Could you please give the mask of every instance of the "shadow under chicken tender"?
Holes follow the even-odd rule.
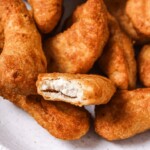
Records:
[[[57,35],[52,38],[49,38],[44,44],[44,49],[47,55],[49,63],[49,71],[52,72],[73,73],[85,73],[89,71],[90,70],[94,63],[101,54],[104,46],[108,38],[107,14],[107,11],[104,5],[102,0],[87,0],[87,2],[78,7],[77,8],[73,14],[72,19],[72,26],[62,33],[57,34]]]
[[[121,30],[119,26],[117,21],[113,17],[109,15],[109,20],[110,36],[109,40],[104,50],[102,55],[99,59],[98,63],[100,68],[104,74],[105,74],[110,78],[108,79],[112,80],[119,89],[131,89],[135,88],[136,84],[136,62],[134,56],[134,51],[132,42],[128,36],[122,31]]]
[[[108,140],[117,140],[126,139],[140,133],[150,129],[150,89],[148,88],[139,89],[131,91],[124,90],[116,93],[109,103],[105,105],[97,106],[95,111],[96,115],[95,122],[95,130],[99,135]]]
[[[3,93],[10,91],[14,92],[18,94],[26,94],[24,95],[32,94],[36,93],[36,88],[35,83],[37,79],[37,74],[46,72],[47,64],[42,47],[41,39],[40,35],[37,30],[32,19],[29,14],[24,4],[21,0],[0,0],[0,7],[2,19],[1,21],[4,31],[4,46],[2,52],[0,56],[0,92]]]
[[[150,16],[149,12],[150,6],[150,2],[146,0],[108,0],[104,0],[104,1],[107,6],[107,7],[111,14],[115,16],[118,20],[123,30],[131,37],[139,43],[144,43],[148,41],[150,41]]]
[[[87,110],[85,110],[82,106],[82,108],[71,105],[66,103],[60,102],[48,102],[42,99],[41,97],[37,96],[29,96],[27,97],[18,95],[11,96],[14,94],[10,94],[10,96],[7,95],[6,99],[7,98],[16,105],[24,110],[28,113],[44,128],[51,134],[57,138],[63,139],[66,140],[73,140],[78,139],[85,135],[88,131],[90,126],[90,116]]]
[[[2,23],[2,15],[1,17],[2,13],[0,9],[0,54],[2,50],[4,45],[4,30],[3,32],[4,29]]]
[[[33,15],[36,23],[39,29],[42,33],[48,33],[52,31],[57,24],[61,16],[62,12],[62,1],[64,0],[28,0],[28,1],[30,4],[33,10]]]
[[[116,89],[113,83],[108,79],[104,77],[96,75],[78,74],[58,73],[53,73],[49,74],[41,74],[38,76],[38,80],[36,84],[38,93],[39,94],[43,96],[45,100],[58,101],[62,101],[70,103],[78,106],[89,105],[96,104],[94,105],[100,104],[104,104],[108,102],[113,95],[115,93]]]
[[[150,45],[145,45],[142,49],[139,54],[138,60],[138,64],[139,74],[140,80],[143,84],[144,86],[149,87],[150,87]]]
[[[4,34],[3,29],[1,23],[1,19],[0,21],[0,52],[1,54],[4,44]]]

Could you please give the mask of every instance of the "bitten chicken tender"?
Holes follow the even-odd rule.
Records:
[[[13,103],[27,112],[44,128],[51,134],[57,138],[63,139],[66,140],[73,140],[78,139],[85,135],[88,131],[90,126],[90,116],[88,112],[83,108],[77,107],[70,104],[65,103],[61,102],[48,102],[42,99],[41,97],[37,96],[29,96],[27,97],[23,96],[17,95],[12,96],[12,94],[10,98],[9,96],[9,101],[13,102]],[[8,94],[7,97],[8,99]]]
[[[40,35],[37,30],[32,19],[29,14],[24,4],[21,0],[0,0],[0,7],[2,19],[1,21],[4,31],[4,46],[2,52],[0,56],[0,92],[2,93],[6,93],[9,91],[19,94],[26,94],[24,95],[32,94],[36,93],[36,88],[35,83],[37,79],[37,74],[46,72],[47,66],[46,58],[45,57],[42,48],[41,39]]]
[[[57,24],[61,16],[62,12],[62,1],[64,0],[28,0],[28,1],[30,4],[33,10],[33,16],[37,25],[39,29],[42,33],[48,33],[52,31]]]
[[[96,104],[94,105],[100,104],[104,104],[108,102],[113,95],[116,89],[113,83],[108,79],[101,76],[96,75],[78,74],[57,73],[56,73],[53,73],[49,74],[41,74],[38,76],[38,80],[36,84],[38,93],[39,94],[43,96],[45,100],[58,101],[62,101],[70,103],[76,105],[80,106],[87,105]]]
[[[144,86],[149,87],[150,87],[150,45],[145,45],[142,49],[139,55],[138,61],[139,75],[140,79]]]
[[[150,1],[148,0],[110,0],[104,0],[106,5],[107,5],[108,9],[112,15],[114,15],[118,20],[121,26],[127,34],[131,36],[133,39],[137,41],[137,43],[141,43],[145,42],[150,41],[150,12],[149,14],[150,6]]]
[[[96,106],[96,110],[95,111],[96,115],[95,122],[95,130],[99,135],[108,140],[117,140],[126,139],[140,133],[150,129],[150,89],[148,88],[142,88],[144,89],[139,89],[131,91],[124,90],[116,93],[111,100],[107,105]]]
[[[57,34],[57,35],[52,38],[49,38],[44,44],[44,49],[47,55],[48,61],[50,64],[49,71],[51,72],[72,73],[85,73],[89,71],[92,67],[94,63],[101,54],[103,50],[103,48],[108,38],[107,14],[107,11],[104,5],[102,0],[87,0],[87,2],[78,7],[77,8],[73,14],[72,19],[72,26],[62,33]]]
[[[136,84],[136,62],[134,56],[134,51],[132,42],[128,36],[122,31],[121,30],[119,26],[117,21],[113,17],[109,15],[109,20],[110,36],[109,40],[103,52],[103,53],[98,62],[99,64],[99,66],[102,72],[108,76],[110,80],[112,80],[119,89],[131,89],[135,88]]]

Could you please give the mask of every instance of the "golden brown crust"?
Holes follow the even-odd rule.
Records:
[[[146,0],[108,0],[104,0],[105,4],[106,4],[108,9],[112,15],[116,17],[120,24],[123,30],[132,38],[138,42],[136,43],[144,43],[148,41],[150,41],[150,16],[148,12],[149,12],[149,2]]]
[[[66,140],[73,140],[78,139],[85,135],[88,131],[90,126],[90,116],[89,114],[83,107],[81,108],[65,103],[61,102],[50,102],[44,101],[41,97],[35,96],[28,96],[27,98],[23,96],[19,96],[14,95],[14,96],[10,98],[10,101],[27,112],[44,128],[51,134],[57,138],[63,139]]]
[[[35,83],[37,78],[37,74],[45,72],[47,67],[46,59],[42,50],[41,39],[40,35],[37,30],[32,19],[31,19],[29,14],[25,6],[21,0],[0,0],[0,9],[2,13],[2,24],[4,28],[4,34],[5,42],[3,50],[0,56],[0,85],[1,93],[11,91],[19,94],[23,94],[27,95],[32,93],[36,93],[36,88]]]
[[[30,4],[32,7],[33,11],[33,15],[36,23],[39,29],[42,33],[48,33],[52,31],[57,24],[61,16],[62,12],[62,0],[28,0]]]
[[[38,93],[43,96],[46,100],[63,101],[65,101],[79,106],[95,104],[95,105],[100,104],[104,104],[108,102],[113,95],[115,93],[116,89],[113,83],[108,79],[104,77],[97,75],[78,74],[59,73],[52,73],[50,74],[41,74],[38,76],[38,80],[36,84]],[[57,98],[47,96],[43,90],[42,92],[42,86],[44,85],[44,81],[47,80],[51,81],[52,80],[56,80],[58,79],[62,79],[71,83],[71,82],[75,84],[75,83],[79,84],[83,92],[83,95],[81,99],[78,99],[78,96],[76,100],[68,97],[68,99],[60,98],[60,100],[57,96]],[[62,85],[63,87],[63,82]],[[80,90],[79,92],[81,92]]]
[[[150,89],[148,88],[146,89],[142,88],[144,89],[139,89],[131,91],[124,90],[124,91],[117,92],[111,100],[107,105],[96,106],[96,110],[95,111],[96,115],[95,122],[95,131],[101,136],[108,140],[115,140],[126,139],[144,131],[150,129]]]
[[[150,45],[145,45],[140,52],[138,59],[138,64],[139,74],[140,80],[143,84],[144,86],[149,87],[150,87]]]
[[[150,16],[149,12],[150,8],[150,2],[146,0],[128,0],[126,6],[126,13],[130,19],[133,24],[134,27],[136,28],[137,32],[141,33],[141,34],[146,36],[150,38]]]
[[[109,15],[109,20],[110,36],[109,40],[103,52],[103,53],[98,62],[99,64],[100,69],[112,80],[119,89],[131,89],[135,88],[136,84],[136,62],[134,57],[134,53],[133,46],[132,42],[128,36],[122,31],[121,30],[117,22],[113,17]]]
[[[50,60],[49,68],[50,72],[76,73],[85,73],[92,67],[94,63],[101,54],[104,46],[108,38],[107,16],[107,12],[104,5],[102,0],[88,0],[86,3],[78,7],[77,8],[73,14],[72,19],[73,23],[72,26],[62,33],[59,34],[54,37],[47,40],[44,45],[45,48],[44,48]]]

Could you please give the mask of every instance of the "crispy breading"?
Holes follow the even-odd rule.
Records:
[[[28,0],[28,1],[30,4],[33,10],[33,16],[37,25],[39,29],[42,33],[48,33],[52,31],[57,24],[61,16],[62,12],[62,4],[63,0]]]
[[[104,1],[107,6],[107,7],[111,14],[115,16],[118,20],[123,30],[130,36],[139,43],[144,43],[148,41],[150,41],[150,16],[149,12],[150,6],[150,2],[146,0],[108,0],[104,0]]]
[[[72,16],[72,25],[68,29],[63,32],[58,34],[52,38],[47,39],[44,44],[44,49],[47,55],[49,63],[49,71],[52,72],[73,73],[85,73],[89,71],[92,67],[94,63],[101,54],[103,50],[103,48],[108,38],[107,14],[107,12],[102,0],[87,0],[87,2],[78,7],[75,11]]]
[[[116,89],[112,81],[104,77],[97,75],[78,74],[58,73],[52,73],[50,74],[41,74],[38,76],[38,80],[36,84],[38,93],[39,94],[43,96],[45,100],[58,101],[63,101],[76,105],[80,106],[87,105],[95,104],[95,105],[107,103],[113,95],[115,93]]]
[[[24,94],[26,95],[36,93],[36,88],[35,83],[37,79],[37,74],[46,72],[47,64],[46,59],[44,53],[42,49],[41,37],[36,28],[34,24],[34,22],[30,16],[24,4],[21,0],[0,0],[0,9],[2,13],[2,23],[4,30],[4,46],[2,52],[0,56],[0,87],[1,93],[10,91],[14,92],[18,94]]]
[[[139,54],[138,61],[138,67],[140,80],[143,84],[144,86],[149,87],[150,87],[150,45],[145,45],[142,49]]]
[[[10,96],[7,95],[7,98],[16,105],[24,110],[28,113],[44,128],[51,134],[57,138],[63,139],[66,140],[73,140],[78,139],[85,135],[88,131],[90,126],[90,116],[88,112],[82,106],[82,108],[74,106],[73,105],[62,102],[49,102],[42,99],[41,97],[37,96],[29,96],[27,97],[18,95],[11,96],[14,94],[10,94]]]
[[[119,89],[131,89],[135,88],[136,84],[136,62],[134,57],[134,53],[133,44],[131,40],[120,28],[117,21],[113,17],[109,15],[109,20],[110,36],[109,40],[103,52],[103,53],[98,62],[100,68],[115,84]]]
[[[138,89],[131,91],[124,90],[122,91],[117,92],[108,104],[99,106],[96,106],[96,110],[95,111],[96,115],[95,122],[95,130],[99,135],[108,140],[117,140],[126,139],[140,133],[150,129],[150,89],[148,88],[144,88],[142,89]]]

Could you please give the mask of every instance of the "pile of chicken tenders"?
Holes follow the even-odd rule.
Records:
[[[60,139],[69,140],[79,139],[87,133],[90,127],[92,121],[94,121],[95,132],[100,136],[111,141],[125,139],[150,129],[150,33],[150,2],[145,0],[87,0],[77,7],[69,18],[65,29],[61,32],[55,35],[51,34],[58,24],[63,14],[63,0],[28,0],[32,10],[28,10],[22,0],[0,0],[0,96],[8,100],[27,112],[44,128],[52,135]],[[87,105],[95,105],[95,118],[92,118],[90,113],[83,107]],[[100,73],[96,74],[89,72],[96,64]],[[137,90],[137,83],[142,85]]]

